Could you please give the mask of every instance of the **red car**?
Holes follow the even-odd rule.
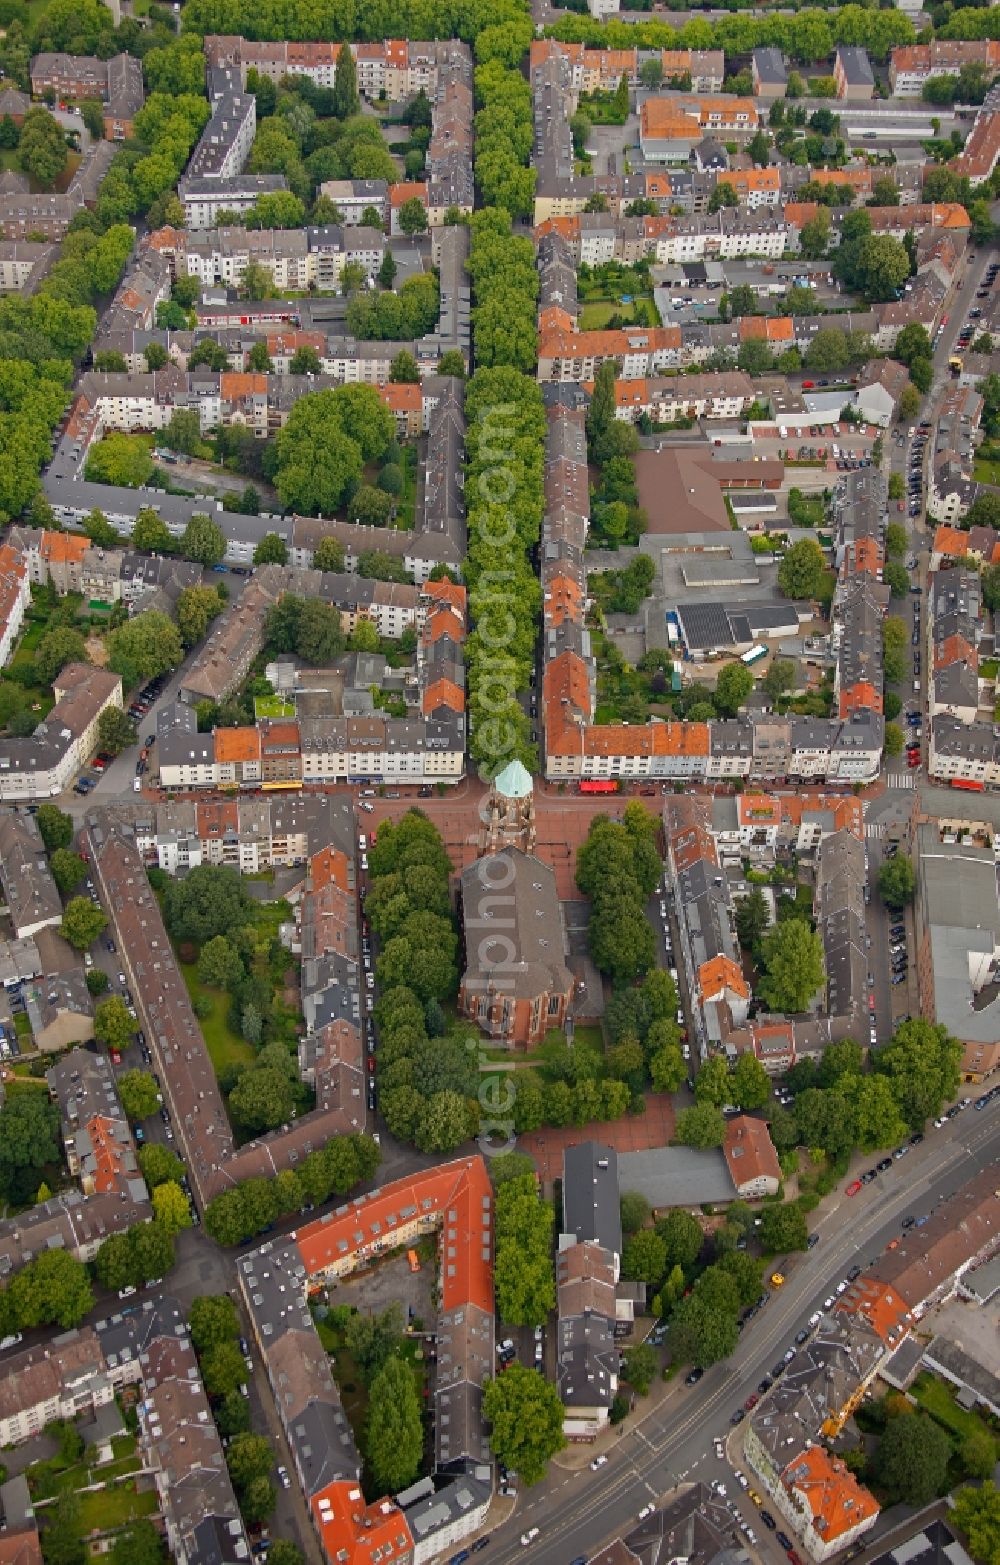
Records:
[[[911,769],[919,767],[921,763],[920,751],[907,753],[907,766]]]
[[[748,1411],[753,1410],[759,1399],[757,1394],[753,1394],[747,1398],[744,1404],[744,1408]]]
[[[113,1048],[110,1052],[112,1063],[117,1066],[122,1064],[122,1058],[120,1052]]]
[[[853,1180],[846,1188],[845,1194],[849,1197],[853,1197],[862,1189],[862,1184],[860,1180]]]

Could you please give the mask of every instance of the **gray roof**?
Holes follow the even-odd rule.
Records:
[[[62,918],[62,902],[50,870],[42,838],[34,816],[11,809],[2,809],[0,813],[0,880],[12,923],[16,933],[34,926],[60,923]]]
[[[564,1153],[563,1178],[563,1227],[565,1232],[574,1234],[578,1242],[595,1241],[616,1256],[621,1253],[622,1235],[619,1200],[618,1158],[614,1149],[590,1141],[567,1148]]]
[[[463,914],[466,928],[481,930],[479,938],[469,942],[466,974],[481,983],[489,983],[494,973],[501,974],[502,993],[518,998],[532,998],[547,993],[566,993],[574,982],[565,962],[565,934],[553,870],[540,859],[509,846],[470,865],[461,876]],[[497,920],[498,935],[494,942],[486,932],[490,920],[497,917],[497,905],[502,900],[506,911]],[[508,889],[498,896],[498,885]]]
[[[935,827],[926,824],[919,831],[919,894],[922,923],[929,936],[936,1021],[964,1042],[994,1043],[1000,1034],[1000,920],[996,861],[992,852],[967,843],[943,844]]]
[[[680,1146],[669,1146],[621,1154],[619,1158],[619,1181],[622,1189],[641,1193],[656,1208],[696,1205],[712,1201],[732,1200],[733,1184],[721,1149],[706,1151]]]

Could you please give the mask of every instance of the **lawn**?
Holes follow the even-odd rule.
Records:
[[[255,1056],[254,1048],[228,1026],[229,996],[226,992],[202,986],[197,979],[196,964],[179,964],[192,1004],[200,996],[212,1004],[212,1012],[198,1018],[216,1075],[235,1064],[250,1064]]]
[[[272,719],[294,719],[296,710],[294,703],[284,701],[277,695],[254,698],[255,717],[259,719],[263,718]]]
[[[619,315],[626,324],[636,322],[636,306],[642,307],[639,322],[643,325],[649,324],[649,316],[645,306],[652,312],[654,319],[657,319],[651,294],[631,296],[631,302],[626,303],[614,298],[602,298],[583,303],[580,322],[580,330],[597,330],[605,328],[612,317]]]
[[[974,476],[978,481],[995,486],[1000,486],[1000,462],[988,460],[977,456],[974,460]]]
[[[80,1524],[84,1535],[92,1531],[109,1531],[123,1526],[142,1517],[154,1516],[157,1511],[157,1498],[154,1490],[137,1492],[131,1484],[121,1484],[112,1488],[80,1496]]]
[[[14,1013],[14,1024],[15,1034],[17,1038],[27,1038],[31,1037],[31,1027],[29,1017],[25,1011],[19,1011]]]
[[[984,1431],[992,1433],[988,1425],[975,1411],[963,1409],[956,1403],[953,1389],[947,1383],[924,1371],[917,1377],[911,1389],[912,1396],[926,1412],[960,1441],[972,1434]]]
[[[417,467],[417,453],[413,446],[403,446],[401,450],[402,457],[401,466],[403,474],[403,488],[397,499],[397,509],[393,524],[398,528],[412,530],[415,524],[415,510]]]

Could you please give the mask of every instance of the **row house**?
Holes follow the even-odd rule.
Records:
[[[1000,73],[1000,42],[992,40],[964,41],[938,39],[928,43],[897,47],[891,51],[889,69],[890,88],[894,97],[919,97],[925,84],[936,77],[958,75],[963,66],[980,66],[993,73]]]
[[[298,230],[252,230],[230,227],[192,232],[170,228],[159,229],[150,238],[150,248],[168,261],[172,275],[194,277],[205,287],[239,288],[249,265],[266,266],[279,290],[337,290],[345,265],[359,266],[372,279],[383,262],[386,248],[385,234],[375,228],[329,225]]]
[[[967,724],[976,721],[980,705],[979,660],[978,648],[983,626],[983,606],[979,574],[960,567],[936,572],[930,578],[927,633],[930,671],[928,702],[929,715],[946,713]]]
[[[974,188],[988,181],[1000,162],[1000,89],[994,86],[977,114],[975,122],[960,154],[950,162],[949,167],[961,178],[968,178]]]
[[[58,257],[58,251],[54,245],[43,241],[2,240],[0,244],[0,294],[18,293],[30,298],[36,291]]]
[[[435,92],[440,64],[456,49],[466,49],[450,41],[430,42],[393,39],[369,43],[340,43],[328,41],[257,41],[238,36],[209,35],[204,42],[206,59],[209,69],[239,68],[245,85],[247,71],[251,69],[277,84],[287,75],[305,76],[318,87],[331,88],[335,82],[337,59],[342,47],[347,47],[355,60],[359,92],[372,100],[383,98],[395,103],[423,91],[429,96]]]
[[[52,683],[56,702],[47,716],[29,737],[7,736],[0,739],[0,802],[46,800],[63,792],[79,769],[90,759],[97,747],[97,731],[100,714],[111,706],[123,707],[121,677],[87,664],[69,663]]]
[[[618,420],[635,423],[639,418],[646,417],[658,423],[669,423],[683,417],[732,420],[742,416],[754,401],[754,387],[750,376],[740,371],[700,374],[690,374],[680,377],[659,377],[615,381],[615,415]]]
[[[126,52],[105,60],[89,56],[42,52],[33,58],[30,68],[32,96],[71,101],[96,100],[104,105],[104,134],[108,140],[120,142],[132,136],[135,117],[143,106],[145,98],[141,60]]]

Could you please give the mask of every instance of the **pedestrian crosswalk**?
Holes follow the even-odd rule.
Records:
[[[867,822],[865,826],[865,836],[869,839],[879,839],[883,837],[887,831],[884,822]]]
[[[912,789],[916,788],[917,777],[915,771],[910,771],[903,773],[891,773],[886,775],[886,788],[903,789]]]

